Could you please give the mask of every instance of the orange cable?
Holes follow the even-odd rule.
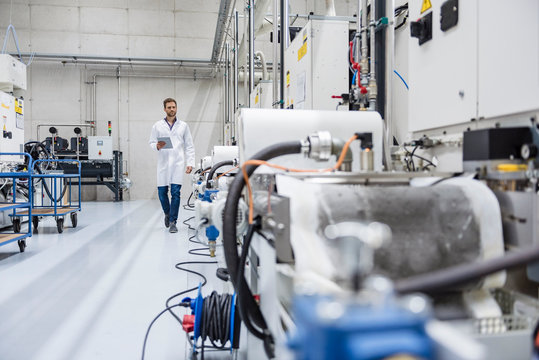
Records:
[[[239,166],[237,166],[223,173],[216,177],[216,179],[218,179],[223,176],[239,168]]]
[[[248,191],[249,207],[249,224],[252,224],[253,220],[254,207],[253,206],[253,199],[252,188],[249,181],[249,177],[246,170],[246,165],[265,165],[277,169],[289,172],[330,172],[336,170],[341,166],[348,151],[350,145],[353,141],[357,139],[357,135],[354,135],[345,143],[342,150],[337,162],[334,167],[323,169],[300,169],[288,168],[280,165],[272,164],[262,160],[249,160],[245,161],[242,165],[242,171],[245,183]]]

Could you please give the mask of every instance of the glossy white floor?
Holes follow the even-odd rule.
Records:
[[[26,252],[20,254],[16,242],[0,247],[0,360],[33,359],[136,359],[141,357],[144,336],[151,321],[164,307],[165,300],[171,295],[198,284],[200,277],[175,269],[174,264],[185,260],[212,261],[209,257],[189,255],[188,249],[200,247],[188,241],[188,229],[180,222],[178,234],[171,234],[165,229],[159,204],[157,200],[116,203],[102,202],[84,203],[78,217],[78,228],[72,228],[67,218],[64,234],[58,234],[54,220],[48,217],[40,223],[39,233],[28,239]],[[183,330],[170,314],[164,314],[155,324],[150,332],[145,359],[189,359],[190,355]],[[204,292],[207,296],[213,288],[221,292],[226,285],[215,277],[216,264],[204,265],[190,265],[191,269],[204,273],[209,280]],[[229,353],[207,353],[206,358],[229,358]],[[184,220],[194,213],[182,210],[179,219]]]

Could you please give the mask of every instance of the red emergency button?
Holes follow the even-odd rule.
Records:
[[[98,155],[102,155],[102,153],[103,152],[99,151]]]

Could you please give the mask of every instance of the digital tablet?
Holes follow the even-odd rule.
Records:
[[[157,140],[158,142],[163,141],[161,142],[165,142],[165,146],[160,149],[171,149],[173,148],[172,143],[170,137],[158,137]]]

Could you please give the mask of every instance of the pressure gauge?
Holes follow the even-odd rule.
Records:
[[[521,155],[523,159],[527,160],[536,157],[538,152],[537,146],[533,144],[523,144],[521,148]]]

